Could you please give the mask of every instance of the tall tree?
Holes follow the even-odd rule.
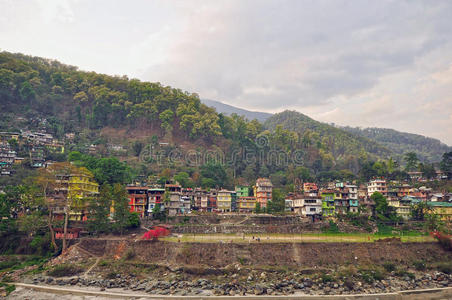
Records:
[[[417,165],[419,161],[419,160],[417,157],[416,153],[412,152],[409,152],[404,155],[404,159],[406,163],[405,169],[408,171],[413,171],[417,169]]]
[[[108,232],[110,228],[110,222],[109,217],[110,209],[112,202],[112,187],[108,184],[103,184],[100,189],[99,197],[92,197],[90,200],[89,210],[88,227],[91,232],[101,233],[104,232]]]
[[[440,165],[441,170],[447,175],[448,179],[452,179],[452,150],[451,152],[447,152],[443,154],[442,159]]]
[[[121,234],[123,234],[125,229],[128,227],[130,213],[128,204],[128,200],[125,188],[120,184],[113,184],[112,195],[114,211],[113,217],[114,225],[115,230]]]

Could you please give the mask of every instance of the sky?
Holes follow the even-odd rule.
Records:
[[[289,109],[298,111],[320,121],[341,125],[389,128],[434,137],[452,146],[452,0],[421,1],[311,0],[255,0],[155,1],[149,0],[109,1],[79,0],[0,0],[0,50],[56,59],[84,70],[115,75],[125,75],[145,81],[157,82],[199,94],[201,98],[212,99],[247,109],[274,113]]]

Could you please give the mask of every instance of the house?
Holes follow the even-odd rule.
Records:
[[[208,197],[208,192],[204,190],[197,188],[199,189],[195,189],[194,194],[194,206],[197,210],[202,211],[207,211]]]
[[[208,195],[207,202],[207,211],[209,212],[213,212],[217,211],[217,190],[215,189],[211,189]]]
[[[451,222],[452,220],[452,203],[448,202],[435,202],[429,201],[431,202],[427,202],[427,205],[431,207],[434,213],[440,216],[441,220],[444,221]]]
[[[420,199],[412,196],[407,195],[401,198],[393,198],[388,200],[388,205],[394,207],[397,215],[401,217],[402,219],[407,220],[411,218],[411,215],[412,205],[421,201]]]
[[[236,186],[235,188],[236,194],[238,198],[241,197],[246,197],[250,196],[250,190],[248,186]]]
[[[293,212],[293,199],[289,198],[286,198],[285,201],[285,211],[288,212]]]
[[[256,184],[254,188],[254,194],[256,198],[257,203],[259,203],[262,209],[267,207],[267,203],[272,200],[272,187],[273,187],[271,182],[270,179],[266,178],[259,178],[256,180]]]
[[[248,197],[238,197],[237,204],[238,202],[238,211],[241,212],[245,212],[247,213],[252,212],[255,210],[256,204],[257,203],[256,198],[251,196],[246,196]]]
[[[167,208],[168,208],[168,213],[170,216],[174,216],[182,212],[183,201],[181,199],[182,194],[181,196],[182,187],[178,184],[165,184],[165,189],[168,196],[167,196],[169,200]]]
[[[348,191],[349,208],[349,212],[354,213],[358,213],[358,207],[359,203],[358,198],[358,187],[355,185],[350,185],[348,184],[345,186]]]
[[[305,194],[301,194],[294,196],[293,203],[294,214],[295,213],[305,217],[313,217],[313,218],[321,215],[322,213],[322,198],[317,196],[313,197]]]
[[[372,179],[368,184],[367,188],[369,198],[375,192],[379,192],[384,195],[383,196],[387,197],[387,187],[386,180],[382,179]]]
[[[128,186],[126,188],[129,201],[129,211],[132,212],[136,212],[141,218],[145,216],[146,212],[146,208],[148,207],[148,188],[146,187]]]
[[[334,190],[326,189],[328,190],[324,190],[321,192],[322,204],[322,212],[323,216],[330,217],[334,216],[335,214],[334,196],[335,196]]]
[[[156,205],[160,205],[162,211],[164,209],[164,205],[163,200],[164,202],[164,197],[165,189],[161,188],[151,188],[149,189],[148,190],[148,210],[147,208],[148,215],[152,214],[154,209]]]
[[[232,200],[231,193],[233,192],[226,190],[219,190],[217,196],[217,207],[219,211],[224,212],[231,212],[232,210]]]
[[[89,213],[88,211],[89,201],[92,197],[96,197],[99,193],[99,186],[91,174],[77,173],[67,175],[65,174],[58,175],[56,182],[57,185],[54,189],[52,194],[48,199],[53,213],[56,219],[60,220],[64,219],[65,207],[69,204],[69,219],[73,221],[87,221]]]
[[[303,191],[305,192],[318,191],[318,188],[316,184],[315,183],[305,182],[307,183],[303,183]]]
[[[335,210],[336,214],[346,214],[349,210],[350,206],[350,202],[348,196],[348,189],[342,186],[341,187],[337,187],[334,192],[335,192],[334,200]]]
[[[191,212],[191,197],[186,195],[182,195],[180,199],[181,203],[180,205],[180,209],[178,213],[179,214],[187,214]]]

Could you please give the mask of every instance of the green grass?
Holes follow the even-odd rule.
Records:
[[[229,234],[182,234],[181,237],[177,236],[173,236],[162,238],[160,240],[171,242],[204,242],[208,243],[217,242],[221,242],[228,243],[232,241],[234,243],[258,243],[257,238],[260,238],[260,243],[282,243],[305,242],[312,242],[316,243],[323,242],[373,242],[380,239],[393,237],[400,238],[402,242],[432,242],[435,240],[431,236],[421,234],[417,235],[412,234],[406,235],[392,235],[384,234],[384,235],[360,233],[305,233],[303,234]]]

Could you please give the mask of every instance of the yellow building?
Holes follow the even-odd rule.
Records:
[[[434,213],[440,216],[441,220],[445,221],[450,222],[452,221],[452,203],[446,202],[427,202],[427,205],[429,205]]]
[[[238,206],[239,212],[251,212],[255,209],[256,205],[256,198],[254,197],[239,197],[238,200]]]
[[[217,196],[217,207],[220,211],[225,212],[230,212],[231,210],[231,206],[232,200],[231,191],[225,190],[219,190]]]
[[[70,174],[68,182],[68,197],[70,200],[71,205],[70,218],[72,220],[83,221],[87,221],[89,200],[98,195],[99,191],[99,185],[94,179],[93,175],[89,171],[81,170],[81,172],[77,174]]]

